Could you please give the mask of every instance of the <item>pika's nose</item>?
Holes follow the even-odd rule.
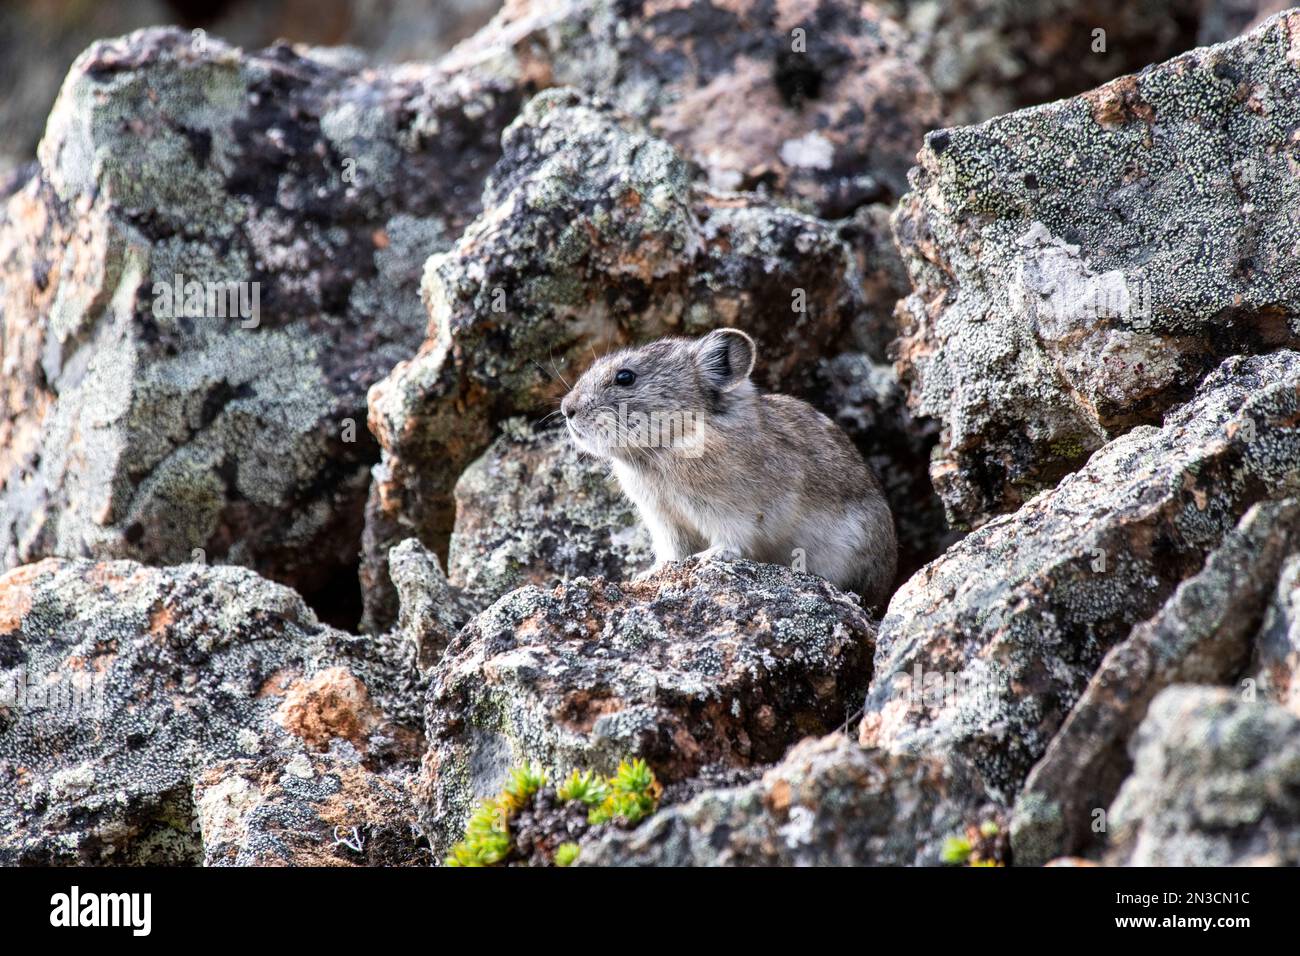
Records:
[[[561,403],[561,410],[564,417],[568,418],[572,416],[576,402],[574,393],[570,392],[564,398]]]

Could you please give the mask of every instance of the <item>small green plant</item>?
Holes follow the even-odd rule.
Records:
[[[556,845],[550,841],[563,834],[573,835],[574,819],[565,805],[575,803],[586,809],[586,825],[612,824],[630,827],[656,810],[662,789],[646,761],[640,759],[621,762],[615,774],[607,779],[593,772],[573,770],[563,781],[550,788],[545,770],[528,763],[511,771],[505,786],[497,797],[482,802],[470,818],[463,840],[453,846],[445,861],[448,866],[489,866],[511,861],[547,862],[544,847]],[[580,848],[576,842],[566,841],[557,845],[551,858],[556,865],[567,866],[576,860]],[[518,822],[522,842],[533,849],[520,850],[511,841],[511,821],[528,811]]]
[[[566,842],[557,847],[554,857],[554,861],[557,866],[566,867],[576,861],[580,853],[580,849],[578,843]]]
[[[547,777],[543,770],[533,767],[530,762],[525,762],[523,766],[510,771],[510,779],[502,793],[501,800],[509,806],[511,815],[516,813],[528,804],[536,793],[547,783]]]
[[[946,839],[941,850],[941,861],[949,865],[975,867],[1004,866],[1008,858],[1007,841],[1003,830],[996,820],[988,819],[977,825],[968,826],[963,834],[951,836]]]
[[[616,773],[609,781],[609,792],[601,803],[591,809],[588,819],[591,824],[600,824],[618,820],[630,825],[638,822],[656,809],[661,789],[652,772],[644,760],[638,759],[631,762],[621,762]]]
[[[574,770],[564,782],[557,787],[557,797],[563,802],[578,801],[590,806],[597,806],[603,802],[608,794],[609,788],[605,781],[593,772]]]
[[[965,865],[969,859],[973,849],[969,840],[962,836],[952,836],[945,839],[941,852],[941,859],[943,863],[950,865]]]
[[[509,853],[510,843],[508,824],[508,811],[506,805],[498,799],[484,799],[468,821],[464,840],[454,846],[446,861],[447,866],[477,867],[494,865],[504,860]]]

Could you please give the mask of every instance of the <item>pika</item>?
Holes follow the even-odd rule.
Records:
[[[637,508],[652,537],[656,560],[649,572],[687,557],[728,560],[740,557],[793,566],[821,576],[842,589],[857,592],[868,606],[884,607],[898,564],[893,518],[877,478],[840,427],[805,402],[786,395],[761,393],[749,379],[758,357],[754,339],[738,329],[723,328],[698,339],[666,338],[599,358],[582,376],[560,403],[570,436],[579,448],[610,463],[621,488]]]

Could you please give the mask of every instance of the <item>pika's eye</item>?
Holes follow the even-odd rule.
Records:
[[[628,369],[619,369],[614,376],[614,384],[625,387],[632,385],[636,379],[636,374],[632,371]]]

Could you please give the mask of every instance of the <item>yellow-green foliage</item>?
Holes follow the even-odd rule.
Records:
[[[662,789],[645,760],[622,761],[613,777],[604,778],[590,771],[573,770],[555,789],[557,799],[564,803],[576,801],[589,808],[588,821],[592,825],[611,822],[630,825],[638,822],[656,810]],[[510,772],[508,783],[496,798],[484,800],[471,817],[463,840],[453,847],[445,862],[450,866],[487,866],[503,862],[510,853],[510,820],[528,805],[548,781],[545,771],[526,763]],[[577,858],[579,850],[577,843],[565,842],[555,850],[554,861],[557,865],[567,866]]]
[[[973,849],[969,840],[960,836],[952,836],[945,839],[941,852],[941,859],[943,863],[951,865],[965,865],[969,859]]]
[[[600,804],[592,808],[589,814],[589,823],[598,824],[618,820],[634,825],[656,809],[661,789],[652,772],[644,760],[637,759],[630,763],[626,761],[621,762],[617,771],[608,781],[608,793]]]
[[[557,797],[563,802],[577,800],[589,806],[597,806],[603,802],[608,794],[609,788],[603,779],[591,771],[578,772],[575,768],[564,782],[557,787]]]
[[[566,867],[572,864],[578,858],[580,851],[579,844],[571,842],[566,842],[557,847],[554,857],[554,861],[557,866]]]
[[[508,855],[510,843],[508,825],[509,810],[501,799],[485,799],[468,821],[465,839],[453,847],[445,862],[449,866],[489,866],[501,862]]]
[[[976,867],[1003,866],[996,842],[1001,833],[1001,829],[995,820],[986,820],[977,827],[968,827],[964,835],[951,836],[946,839],[941,850],[941,861],[950,865]]]
[[[499,799],[508,805],[510,816],[527,806],[535,794],[547,783],[547,777],[543,770],[533,768],[530,762],[525,762],[523,766],[510,771],[510,779]]]

